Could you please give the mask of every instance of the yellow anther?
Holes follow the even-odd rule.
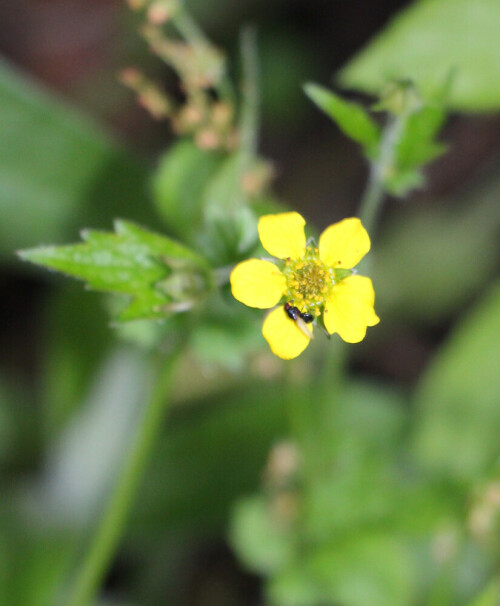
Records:
[[[318,248],[309,246],[303,258],[295,260],[291,259],[285,259],[285,274],[287,278],[288,289],[287,294],[290,300],[300,302],[301,311],[320,315],[322,307],[325,304],[332,282],[328,269],[321,261],[318,256]]]

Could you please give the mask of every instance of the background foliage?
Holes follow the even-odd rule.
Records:
[[[169,415],[158,423],[158,442],[138,490],[128,524],[96,604],[270,604],[280,606],[372,605],[495,606],[499,603],[500,516],[500,427],[498,233],[500,220],[498,154],[500,135],[498,82],[500,9],[495,0],[421,0],[404,7],[382,3],[371,18],[372,3],[356,2],[352,9],[275,1],[253,3],[251,16],[258,26],[263,98],[262,152],[276,162],[278,178],[273,194],[260,196],[248,208],[234,193],[239,158],[233,154],[201,151],[189,140],[174,142],[164,126],[151,123],[114,79],[114,70],[133,60],[149,67],[173,90],[172,76],[156,66],[140,44],[135,21],[120,3],[66,4],[52,2],[53,22],[38,1],[0,9],[5,31],[0,32],[7,57],[0,66],[0,253],[2,257],[2,366],[0,384],[0,604],[32,606],[57,603],[81,563],[133,438],[152,383],[150,352],[159,346],[163,358],[181,342],[185,347],[175,365]],[[383,186],[391,193],[375,236],[370,268],[377,295],[376,308],[382,322],[361,345],[343,349],[336,340],[317,342],[299,361],[283,364],[272,357],[260,335],[261,315],[234,303],[227,292],[212,292],[196,309],[158,324],[143,319],[109,327],[109,315],[150,318],[152,308],[177,301],[179,285],[167,281],[177,255],[210,283],[209,269],[245,258],[256,244],[252,222],[258,214],[286,206],[298,209],[320,229],[355,212],[367,176],[364,156],[373,159],[382,113],[365,113],[373,98],[327,92],[335,69],[339,85],[377,96],[391,77],[414,79],[426,102],[404,122],[406,136],[380,166],[391,167]],[[94,288],[133,296],[152,280],[168,282],[140,299],[110,299],[14,259],[13,250],[78,241],[80,229],[88,227],[82,247],[105,246],[112,262],[106,277],[85,275]],[[237,74],[237,31],[248,19],[239,1],[219,0],[217,9],[193,0],[188,6],[217,43],[228,48]],[[106,43],[71,48],[55,61],[49,51],[27,53],[19,22],[30,33],[62,29],[70,39],[86,27],[97,36],[96,22],[103,24]],[[421,167],[445,150],[434,139],[444,120],[443,104],[454,110],[441,137],[449,151],[429,166]],[[69,274],[63,247],[37,251]],[[134,262],[126,276],[115,267],[132,249]],[[305,91],[337,124],[315,109],[301,88],[313,79]],[[41,33],[28,44],[44,44]]]

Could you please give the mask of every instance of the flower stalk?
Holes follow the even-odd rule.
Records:
[[[392,169],[394,159],[395,149],[403,127],[404,119],[401,115],[389,114],[387,124],[383,131],[380,146],[380,152],[378,158],[371,162],[368,182],[361,201],[358,216],[372,238],[377,228],[386,191],[385,184],[385,180],[388,174]]]

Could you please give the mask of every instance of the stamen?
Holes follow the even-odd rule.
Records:
[[[287,258],[283,272],[287,279],[287,297],[292,301],[299,303],[301,312],[310,313],[316,316],[321,314],[321,308],[325,303],[331,288],[335,282],[335,275],[330,268],[326,267],[321,261],[318,256],[318,247],[310,245],[306,248],[305,257],[295,260]]]

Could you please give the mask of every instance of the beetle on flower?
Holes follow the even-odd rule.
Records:
[[[367,277],[357,275],[353,269],[370,249],[370,238],[358,218],[347,218],[328,227],[320,236],[318,246],[307,243],[304,230],[305,221],[301,215],[295,212],[261,216],[258,225],[259,238],[263,246],[277,261],[252,259],[239,263],[232,272],[230,278],[232,294],[239,301],[248,306],[263,309],[279,306],[268,314],[263,325],[262,332],[274,354],[283,359],[294,359],[306,348],[312,337],[312,324],[308,324],[311,330],[304,331],[287,311],[293,305],[299,312],[299,318],[305,314],[321,321],[329,334],[337,333],[346,342],[355,343],[364,339],[367,327],[376,325],[379,321],[374,309],[374,292],[371,280]]]

